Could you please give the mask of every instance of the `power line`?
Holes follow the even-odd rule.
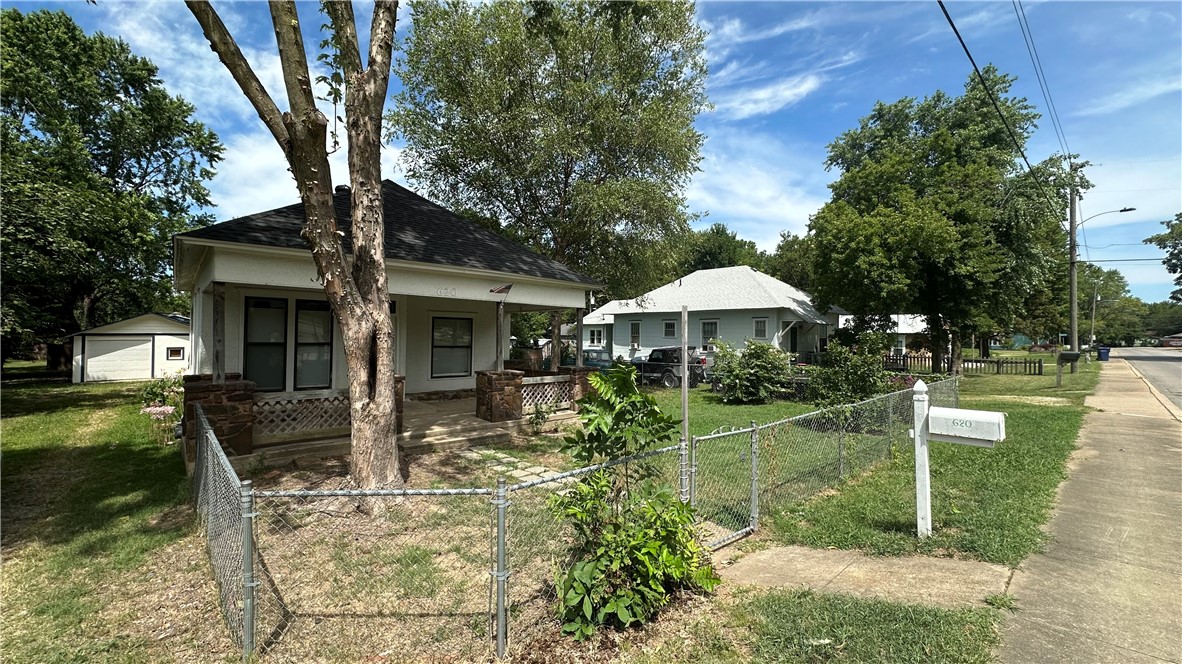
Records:
[[[1062,125],[1049,88],[1049,84],[1038,53],[1036,44],[1022,5],[1020,0],[1011,0],[1032,62],[1043,96],[1046,102],[1055,132],[1065,156],[1071,154]]]
[[[1126,262],[1162,262],[1166,257],[1151,258],[1116,259],[1098,259],[1086,261],[1080,261],[1078,262],[1095,263]]]
[[[1031,165],[1021,144],[1017,139],[996,98],[984,78],[982,73],[944,4],[943,0],[936,0],[960,44],[973,67],[980,82],[1026,166],[1028,172],[1035,181],[1039,188],[1046,198],[1052,209],[1056,207],[1053,200],[1046,190],[1046,186]]]

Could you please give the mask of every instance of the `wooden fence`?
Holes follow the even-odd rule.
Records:
[[[962,373],[985,374],[1044,375],[1043,359],[1018,359],[1008,358],[988,359],[966,358],[962,360]],[[952,373],[952,357],[943,358],[941,371],[932,371],[932,356],[908,355],[886,355],[884,359],[884,366],[891,371],[900,371],[908,373]]]

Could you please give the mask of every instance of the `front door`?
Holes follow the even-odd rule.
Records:
[[[794,353],[798,353],[798,330],[796,327],[792,327],[789,331],[789,352]]]

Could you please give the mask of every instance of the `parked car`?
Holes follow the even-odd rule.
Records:
[[[583,349],[583,362],[584,366],[602,369],[611,367],[614,363],[613,359],[609,351],[600,349]]]
[[[659,384],[670,389],[681,385],[682,375],[681,349],[677,346],[654,348],[646,357],[636,357],[631,360],[631,364],[637,367],[639,381],[643,384]],[[706,373],[706,358],[698,353],[696,347],[691,346],[687,348],[688,357],[689,385],[692,388],[707,380]]]

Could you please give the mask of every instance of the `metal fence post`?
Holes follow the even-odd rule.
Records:
[[[689,463],[689,503],[691,507],[696,507],[696,491],[697,469],[697,458],[696,453],[699,439],[695,436],[690,439],[690,445],[689,452],[690,456]]]
[[[845,438],[847,418],[852,416],[852,409],[843,409],[844,413],[839,411],[838,417],[839,423],[839,434],[837,450],[837,471],[839,483],[844,477],[844,438]]]
[[[506,479],[502,476],[498,478],[496,491],[493,501],[496,511],[496,567],[493,575],[496,585],[496,616],[495,620],[496,636],[496,652],[499,659],[505,657],[508,626],[507,622],[506,599],[506,589],[509,572],[507,568],[507,546],[506,513],[508,504]]]
[[[751,435],[750,451],[751,465],[751,486],[750,513],[749,528],[753,534],[758,528],[759,516],[758,493],[758,479],[759,475],[758,458],[758,443],[759,439],[757,423],[752,419],[751,424],[752,428]]]
[[[254,560],[253,541],[254,498],[252,483],[249,479],[240,484],[239,491],[242,525],[243,610],[243,631],[242,638],[244,663],[249,661],[254,652],[255,594],[255,583],[253,565]]]
[[[685,436],[681,436],[679,442],[679,497],[682,503],[690,503],[689,475],[688,443]]]

